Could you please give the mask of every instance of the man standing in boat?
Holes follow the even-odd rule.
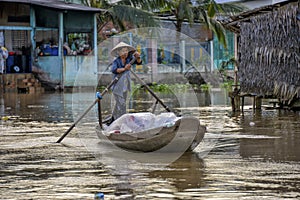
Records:
[[[122,74],[120,78],[116,84],[112,86],[113,95],[115,100],[115,103],[112,114],[112,119],[110,123],[120,117],[124,114],[126,113],[126,105],[127,93],[131,90],[131,86],[130,71],[132,65],[130,62],[134,59],[136,60],[133,64],[141,64],[142,62],[140,55],[135,49],[135,48],[123,42],[121,42],[115,46],[111,51],[111,55],[117,58],[113,61],[112,65],[112,68],[113,78],[115,78],[119,75]]]

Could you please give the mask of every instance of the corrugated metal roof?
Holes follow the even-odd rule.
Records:
[[[85,6],[80,4],[70,3],[60,0],[0,0],[0,2],[1,2],[22,3],[31,5],[35,5],[44,7],[51,8],[59,10],[71,10],[78,11],[97,12],[103,12],[106,10],[91,7]]]

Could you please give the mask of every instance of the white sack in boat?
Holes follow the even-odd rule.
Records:
[[[162,113],[158,115],[155,115],[151,113],[147,112],[142,112],[144,113],[131,113],[125,114],[116,120],[109,126],[105,129],[106,134],[107,133],[115,132],[117,131],[121,133],[134,133],[162,126],[166,126],[172,124],[174,124],[177,119],[178,119],[175,114],[170,112],[166,113]]]

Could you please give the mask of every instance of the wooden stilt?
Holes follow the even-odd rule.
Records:
[[[0,86],[3,93],[5,93],[5,85],[4,74],[0,74],[0,83],[1,85]]]
[[[255,101],[256,109],[261,109],[262,102],[262,98],[257,96],[256,95]]]
[[[229,91],[229,96],[231,99],[232,110],[233,112],[238,111],[240,111],[240,97],[239,90],[236,86],[234,89],[234,91],[230,92]]]
[[[243,113],[244,111],[244,96],[241,96],[242,103],[241,104],[241,109]]]
[[[235,101],[234,97],[231,97],[231,99],[232,111],[235,112],[236,111],[235,108],[235,103],[234,99]]]
[[[252,101],[252,105],[253,111],[256,107],[256,98],[257,97],[253,96]]]
[[[236,94],[234,98],[235,104],[235,111],[240,111],[240,98],[239,94]]]

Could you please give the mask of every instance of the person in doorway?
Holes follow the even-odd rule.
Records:
[[[5,70],[5,61],[8,57],[8,51],[4,46],[3,48],[0,44],[0,74],[3,74]]]
[[[133,58],[137,59],[135,60],[134,64],[141,64],[142,62],[140,55],[135,49],[135,48],[123,42],[121,42],[115,46],[111,51],[111,55],[117,58],[112,62],[112,68],[113,78],[115,78],[120,74],[122,74],[117,83],[116,83],[112,86],[112,90],[115,101],[115,103],[112,114],[112,119],[110,123],[115,120],[122,116],[122,115],[126,113],[126,105],[127,93],[131,90],[130,79],[130,70],[132,65],[130,63]]]

